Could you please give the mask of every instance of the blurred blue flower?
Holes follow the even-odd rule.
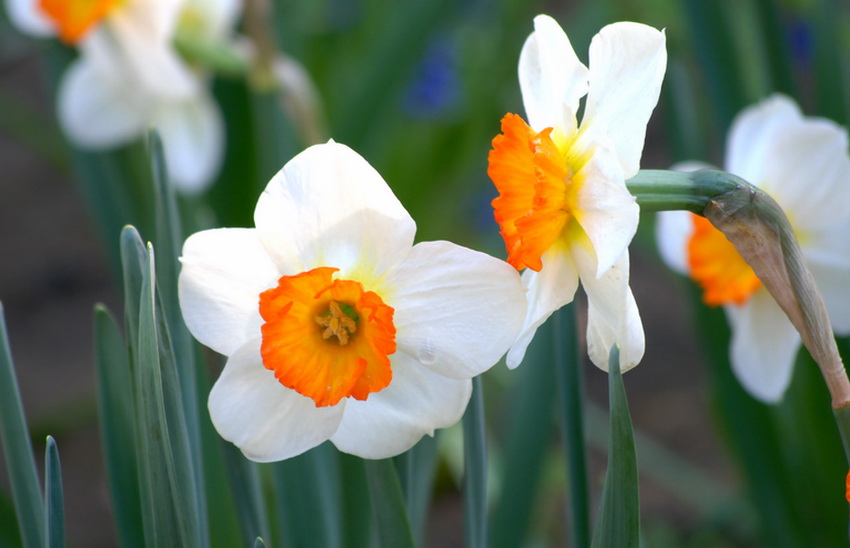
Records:
[[[445,39],[436,39],[428,48],[414,74],[411,84],[404,95],[404,110],[413,117],[422,118],[437,116],[451,109],[457,102],[460,96],[459,79],[457,68],[456,51],[454,45]]]

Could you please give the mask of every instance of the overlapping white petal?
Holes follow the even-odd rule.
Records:
[[[292,160],[271,181],[255,209],[256,229],[217,229],[194,234],[184,245],[179,286],[181,307],[189,329],[201,342],[230,357],[210,395],[209,406],[214,425],[225,438],[236,443],[251,460],[266,461],[288,458],[330,439],[339,449],[367,458],[386,458],[406,450],[427,434],[458,421],[471,395],[471,378],[493,365],[513,342],[525,316],[525,298],[518,273],[500,260],[443,241],[412,246],[415,224],[380,177],[362,158],[346,146],[332,142],[311,147]],[[393,376],[389,386],[361,401],[345,398],[335,406],[317,409],[313,401],[284,386],[264,367],[260,353],[262,319],[258,313],[260,293],[276,285],[280,276],[292,275],[321,266],[341,268],[337,278],[358,281],[368,290],[377,292],[394,311],[397,351],[390,355]]]
[[[259,199],[254,217],[256,226],[265,245],[284,273],[290,275],[323,265],[340,268],[340,276],[374,280],[403,259],[412,247],[416,224],[381,177],[368,162],[346,146],[330,142],[325,146],[308,148],[291,161],[273,178]]]
[[[634,298],[628,287],[628,247],[637,229],[639,210],[635,198],[626,190],[625,181],[638,171],[649,118],[657,102],[666,66],[666,40],[663,32],[638,23],[617,23],[604,27],[591,41],[588,69],[579,61],[564,31],[551,17],[540,15],[534,19],[534,31],[526,41],[520,56],[518,72],[525,110],[531,127],[536,131],[555,127],[554,139],[572,172],[571,219],[558,241],[542,256],[543,270],[523,273],[523,284],[529,288],[529,311],[519,337],[508,353],[507,364],[513,368],[520,362],[537,328],[555,310],[573,300],[579,276],[591,300],[588,342],[594,364],[606,369],[611,345],[618,344],[624,370],[634,366],[644,354],[644,337]],[[578,128],[575,119],[580,100],[585,94],[586,98],[583,120]]]
[[[518,72],[524,107],[531,127],[539,132],[547,127],[557,127],[566,133],[570,133],[576,129],[576,117],[580,100],[588,91],[588,69],[580,62],[573,49],[567,36],[555,20],[545,15],[540,15],[534,18],[534,31],[526,40],[520,55]]]
[[[350,400],[346,403],[341,424],[330,439],[341,451],[372,459],[386,458],[397,455],[409,449],[424,435],[433,435],[435,429],[451,426],[461,418],[471,395],[473,383],[468,379],[453,379],[435,373],[402,351],[392,355],[393,380],[387,388],[371,395],[367,401]]]
[[[590,84],[582,123],[583,139],[604,143],[615,151],[625,178],[630,178],[637,173],[644,144],[646,129],[650,116],[657,103],[663,78],[666,70],[666,41],[664,32],[642,24],[625,22],[606,25],[592,40],[589,52]]]
[[[518,331],[525,315],[526,301],[519,277],[511,266],[486,254],[473,251],[448,242],[426,242],[415,245],[405,260],[384,281],[386,300],[396,311],[394,322],[398,330],[398,348],[436,373],[447,377],[467,379],[480,374],[498,360],[507,350],[512,338]]]
[[[343,416],[345,405],[318,408],[313,400],[285,387],[277,381],[273,372],[264,367],[260,353],[260,340],[257,339],[244,345],[230,356],[222,373],[210,392],[208,404],[211,419],[216,429],[222,437],[238,446],[247,458],[260,462],[278,461],[298,455],[324,442],[336,431]]]
[[[798,106],[788,97],[775,95],[739,114],[733,122],[727,142],[725,170],[742,177],[771,195],[788,215],[816,284],[821,292],[835,328],[840,333],[850,332],[850,309],[846,305],[850,297],[850,240],[847,236],[850,225],[850,160],[846,130],[828,120],[803,116]],[[771,403],[781,399],[791,379],[793,364],[800,345],[800,338],[783,312],[762,286],[744,305],[729,305],[725,307],[733,333],[730,354],[733,369],[744,387],[757,398]],[[677,271],[688,272],[686,245],[693,228],[685,212],[665,212],[658,217],[657,236],[662,258]]]
[[[37,37],[47,37],[53,35],[55,31],[49,20],[44,16],[39,8],[37,0],[6,0],[6,10],[10,20],[15,27],[22,32]]]

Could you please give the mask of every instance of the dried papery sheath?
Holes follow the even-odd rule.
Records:
[[[703,211],[703,215],[732,242],[738,252],[752,268],[800,334],[804,344],[820,367],[831,394],[833,407],[837,409],[850,405],[850,385],[834,339],[831,324],[824,302],[806,265],[793,231],[783,211],[769,195],[751,185],[742,185],[713,198]]]

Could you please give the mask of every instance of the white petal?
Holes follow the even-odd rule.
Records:
[[[345,405],[317,408],[313,400],[281,385],[272,372],[263,366],[260,354],[260,342],[258,338],[242,347],[229,358],[221,375],[214,385],[209,395],[208,406],[212,422],[221,436],[239,447],[247,458],[259,462],[273,462],[296,456],[320,444],[330,438],[339,425]]]
[[[762,401],[772,403],[781,399],[791,380],[794,362],[800,346],[799,334],[765,288],[760,288],[743,307],[729,306],[725,308],[733,331],[730,350],[730,358],[733,370],[744,388],[752,395]]]
[[[561,244],[557,243],[541,257],[543,266],[539,273],[527,268],[522,277],[522,283],[527,289],[528,309],[522,329],[508,352],[506,360],[507,366],[512,369],[520,364],[537,330],[553,312],[572,301],[578,286],[578,273],[571,257]]]
[[[55,27],[47,17],[45,17],[39,6],[39,0],[6,0],[6,9],[10,20],[17,29],[27,34],[37,37],[47,37],[55,35]]]
[[[846,235],[850,234],[850,222],[834,230],[822,234],[810,235],[805,241],[803,249],[807,264],[813,276],[827,308],[834,330],[841,335],[850,334],[850,283],[850,238]]]
[[[694,230],[694,225],[691,212],[678,210],[676,211],[661,211],[656,216],[655,231],[659,254],[668,267],[681,274],[687,275],[689,271],[688,256],[688,244]]]
[[[777,133],[770,136],[771,145],[765,158],[765,178],[761,186],[769,194],[786,210],[796,230],[813,230],[832,226],[850,220],[850,157],[846,130],[828,119],[805,118],[776,129]]]
[[[775,161],[770,152],[775,136],[781,132],[799,125],[802,120],[802,115],[794,102],[782,95],[773,95],[768,99],[744,110],[735,117],[729,131],[725,155],[725,169],[757,186],[761,186],[764,180],[764,172],[771,161]]]
[[[630,194],[626,188],[622,173],[612,154],[604,147],[597,147],[588,161],[574,177],[574,181],[579,185],[573,214],[592,245],[597,259],[596,278],[609,269],[628,247],[636,232],[639,221],[639,209],[635,197]]]
[[[580,98],[587,93],[588,83],[588,70],[578,59],[567,36],[555,20],[548,16],[540,15],[534,18],[534,32],[530,34],[521,51],[518,70],[523,101],[529,125],[538,132],[548,127],[559,127],[566,134],[572,134],[576,123],[575,118]]]
[[[272,179],[259,199],[254,216],[256,225],[267,249],[275,258],[285,274],[293,274],[321,266],[340,268],[339,277],[359,280],[365,283],[378,277],[403,260],[412,247],[416,224],[378,173],[361,157],[347,146],[330,142],[311,147],[296,156]]]
[[[458,380],[447,378],[432,372],[404,353],[398,352],[392,356],[393,379],[388,387],[371,395],[364,401],[349,399],[346,404],[343,417],[338,429],[331,439],[339,450],[364,458],[375,459],[392,457],[409,449],[426,434],[433,436],[435,429],[451,426],[461,418],[471,395],[472,385],[471,380]]]
[[[141,136],[146,129],[150,111],[150,103],[131,86],[127,86],[103,73],[84,56],[71,64],[64,74],[59,86],[58,95],[58,116],[62,127],[69,139],[79,146],[87,148],[101,148],[116,147],[127,143]]]
[[[645,348],[645,338],[639,313],[632,293],[629,286],[629,256],[627,250],[599,280],[593,276],[593,258],[582,246],[575,246],[572,251],[588,301],[588,320],[587,335],[588,353],[593,363],[607,372],[610,350],[615,345],[619,346],[621,372],[625,372],[637,365],[643,357]]]
[[[130,2],[109,14],[108,24],[98,27],[86,41],[90,39],[103,40],[103,47],[112,47],[121,59],[125,70],[138,85],[144,86],[147,92],[162,98],[173,99],[183,98],[197,94],[201,85],[191,70],[181,59],[171,44],[174,26],[177,22],[179,4],[173,0],[165,1],[159,0],[155,2],[145,1]]]
[[[222,162],[225,144],[224,123],[217,104],[208,93],[203,92],[188,100],[161,102],[156,105],[152,124],[161,134],[168,171],[178,189],[187,193],[200,193],[210,185],[217,174]]]
[[[184,319],[190,331],[201,343],[224,355],[230,355],[248,341],[260,336],[260,329],[263,322],[259,312],[259,293],[276,286],[280,275],[262,245],[255,229],[228,228],[203,231],[190,236],[185,242],[181,259],[182,269],[178,280],[179,298]]]
[[[519,275],[513,267],[488,255],[467,249],[448,242],[418,243],[403,263],[390,274],[384,284],[388,291],[378,291],[395,310],[393,321],[397,329],[398,350],[414,357],[434,372],[453,378],[471,378],[488,369],[499,360],[513,342],[525,318],[526,299]]]
[[[589,142],[604,143],[613,148],[621,166],[625,178],[630,178],[637,173],[643,148],[647,123],[658,100],[667,62],[665,34],[651,27],[636,23],[621,22],[606,26],[592,39],[589,52],[590,83],[581,131],[586,132]]]

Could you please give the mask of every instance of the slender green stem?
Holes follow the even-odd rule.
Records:
[[[626,182],[628,189],[637,199],[642,211],[687,210],[700,215],[711,200],[724,193],[743,187],[755,188],[739,177],[719,170],[703,170],[691,172],[682,172],[662,170],[642,170]]]
[[[465,545],[470,548],[484,548],[487,544],[487,509],[486,505],[487,495],[487,461],[483,398],[481,378],[477,377],[473,379],[473,389],[471,399],[463,419],[464,441],[464,477]]]
[[[586,446],[584,431],[584,399],[582,365],[578,349],[576,314],[575,305],[571,304],[554,313],[550,321],[554,332],[554,351],[556,376],[559,393],[559,405],[565,450],[569,494],[568,513],[568,522],[572,546],[581,547],[588,546],[590,542],[588,483],[587,479]]]

